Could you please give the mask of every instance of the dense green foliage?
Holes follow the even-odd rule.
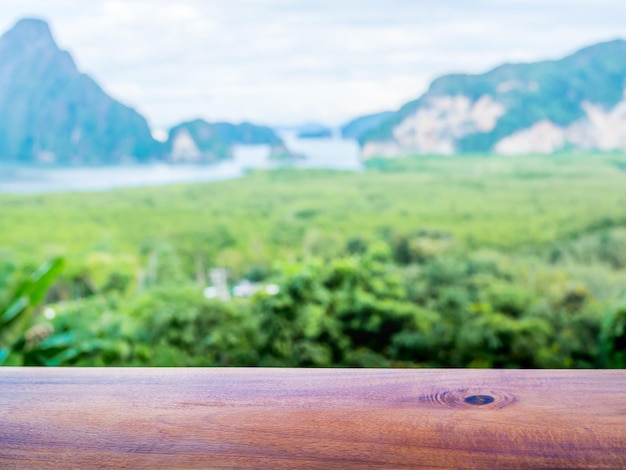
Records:
[[[83,194],[1,195],[0,208],[0,291],[10,291],[19,277],[34,270],[41,260],[63,255],[68,265],[48,293],[45,308],[56,313],[54,320],[36,316],[26,334],[31,342],[5,359],[7,364],[73,365],[248,365],[289,366],[624,367],[626,343],[626,157],[617,155],[566,155],[512,159],[482,156],[459,158],[426,157],[371,161],[365,173],[285,170],[255,173],[236,181]],[[228,302],[204,298],[208,269],[227,267],[232,284],[242,279],[277,284],[281,290],[273,296],[262,290],[249,299],[237,298]]]
[[[22,335],[32,321],[33,308],[37,307],[46,297],[47,290],[56,279],[63,267],[63,259],[56,259],[45,264],[28,277],[24,279],[19,279],[14,288],[7,293],[0,293],[0,348],[0,363],[1,365],[13,349],[22,350],[29,340]]]

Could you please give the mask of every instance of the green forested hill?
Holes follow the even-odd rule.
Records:
[[[0,196],[0,277],[6,291],[18,275],[32,271],[42,260],[62,255],[68,266],[49,294],[48,303],[58,313],[51,326],[57,335],[22,356],[13,355],[11,360],[29,363],[171,365],[348,365],[545,367],[604,367],[622,364],[626,286],[626,159],[618,155],[568,155],[512,159],[498,157],[422,158],[371,161],[369,171],[361,174],[321,171],[281,171],[256,173],[237,181],[77,194]],[[223,303],[203,299],[202,290],[208,283],[206,271],[213,267],[227,267],[232,284],[246,279],[279,284],[281,293]]]
[[[525,130],[542,121],[547,121],[559,127],[564,128],[588,116],[583,106],[587,103],[601,107],[606,113],[623,100],[626,86],[626,40],[619,39],[584,48],[562,59],[520,64],[505,64],[483,74],[457,74],[447,75],[434,80],[425,94],[417,99],[408,103],[373,129],[360,137],[362,143],[394,140],[394,131],[409,117],[421,109],[435,109],[434,101],[443,97],[465,97],[473,104],[487,96],[504,109],[495,125],[486,130],[472,128],[471,119],[484,119],[488,111],[476,109],[471,116],[465,116],[467,128],[452,129],[455,124],[451,122],[448,129],[440,128],[441,138],[452,137],[457,152],[492,152],[497,142],[517,132]],[[460,119],[451,115],[441,119]],[[580,135],[586,135],[581,129]],[[610,133],[611,129],[603,131]]]

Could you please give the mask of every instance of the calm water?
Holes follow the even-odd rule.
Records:
[[[97,191],[115,188],[170,184],[190,182],[215,181],[241,177],[250,169],[264,169],[277,168],[279,164],[269,161],[269,148],[265,146],[242,146],[234,149],[234,160],[210,165],[173,165],[163,164],[101,167],[97,168],[0,168],[0,192],[11,193],[33,193],[75,191]],[[337,138],[327,139],[298,139],[288,133],[281,136],[291,150],[308,158],[288,165],[292,167],[305,168],[319,168],[357,171],[361,169],[357,142]]]

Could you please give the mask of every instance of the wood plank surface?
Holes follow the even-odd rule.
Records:
[[[0,468],[319,468],[323,469],[380,468],[626,468],[626,371],[401,370],[169,369],[0,369]]]

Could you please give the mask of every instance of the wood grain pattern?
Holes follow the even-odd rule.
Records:
[[[399,370],[179,369],[0,369],[0,468],[324,468],[626,468],[626,371]]]

